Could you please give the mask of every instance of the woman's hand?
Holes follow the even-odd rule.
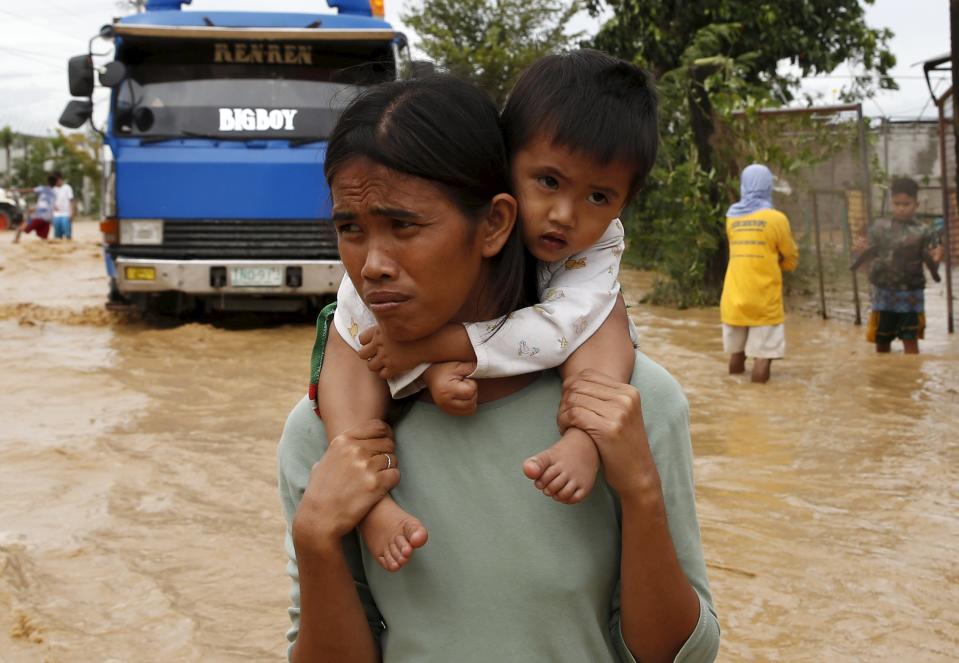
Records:
[[[377,374],[384,379],[388,379],[414,368],[421,363],[416,354],[417,343],[404,343],[391,340],[376,327],[371,327],[360,334],[359,339],[362,346],[358,353],[360,357],[366,360],[369,370]]]
[[[622,500],[632,497],[661,497],[660,479],[648,443],[642,412],[639,392],[629,384],[624,384],[592,369],[587,369],[564,381],[564,391],[558,415],[558,424],[562,431],[574,426],[589,434],[599,450],[607,483],[615,490]]]
[[[338,545],[341,538],[354,529],[376,503],[398,484],[400,476],[394,451],[393,433],[388,425],[378,420],[371,420],[344,432],[331,440],[322,458],[313,465],[306,490],[294,517],[292,527],[294,543],[298,552],[304,549],[324,549],[334,544]]]

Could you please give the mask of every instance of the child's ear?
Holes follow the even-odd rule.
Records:
[[[499,254],[509,237],[517,220],[518,204],[515,198],[511,195],[503,193],[496,196],[492,199],[487,216],[482,225],[481,232],[483,233],[482,254],[484,258],[489,258]]]

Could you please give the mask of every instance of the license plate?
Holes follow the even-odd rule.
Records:
[[[129,281],[155,281],[156,275],[155,267],[137,267],[125,266],[125,278]]]
[[[230,273],[230,285],[238,287],[270,287],[281,286],[283,282],[283,272],[281,267],[232,267]]]

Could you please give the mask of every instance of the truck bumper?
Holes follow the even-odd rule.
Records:
[[[124,294],[173,291],[194,295],[242,295],[265,296],[277,295],[294,296],[324,295],[336,293],[345,270],[340,260],[305,260],[301,261],[273,260],[166,260],[117,257],[115,261],[117,289]],[[232,278],[235,268],[266,268],[281,271],[281,285],[233,285]]]

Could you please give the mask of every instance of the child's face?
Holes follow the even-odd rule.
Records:
[[[582,154],[554,144],[549,135],[540,135],[514,154],[511,166],[514,193],[518,201],[524,242],[529,251],[540,261],[551,262],[561,260],[589,248],[601,238],[612,220],[618,216],[624,207],[634,173],[632,168],[620,162],[614,162],[604,165]]]
[[[891,199],[893,216],[896,221],[907,221],[913,218],[919,206],[918,200],[905,193],[896,193]]]

